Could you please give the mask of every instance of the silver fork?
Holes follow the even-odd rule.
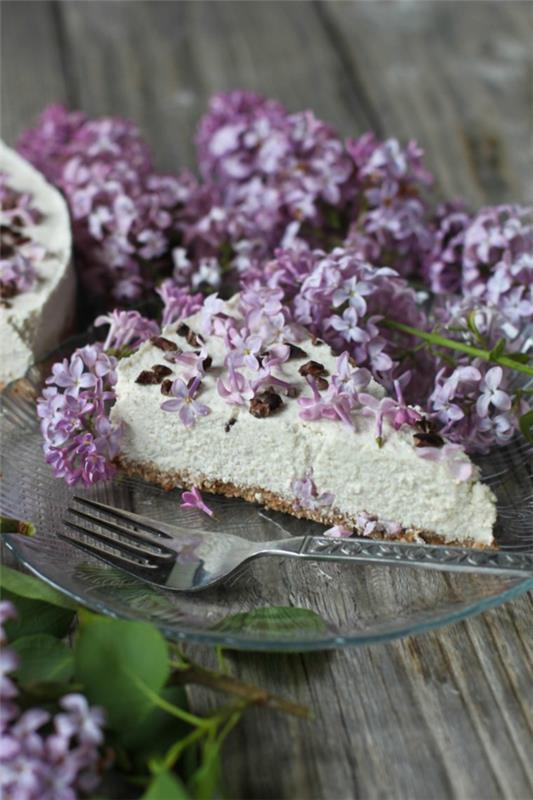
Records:
[[[354,563],[420,567],[441,570],[525,576],[533,573],[533,554],[499,551],[373,541],[366,539],[341,539],[324,536],[303,536],[268,542],[255,543],[223,532],[188,530],[81,497],[74,497],[75,504],[68,507],[69,516],[63,520],[68,529],[59,534],[70,543],[109,564],[152,584],[176,591],[201,591],[233,576],[253,559],[263,556],[272,556]]]

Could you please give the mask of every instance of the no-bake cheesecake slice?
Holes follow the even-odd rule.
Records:
[[[212,296],[202,310],[182,323],[171,325],[119,364],[112,422],[123,424],[123,443],[119,460],[122,469],[168,488],[193,485],[208,491],[237,497],[329,525],[343,525],[360,535],[485,546],[491,545],[496,514],[495,499],[489,487],[480,482],[478,470],[459,446],[447,442],[417,410],[387,396],[366,370],[351,364],[346,354],[336,357],[327,346],[287,323],[277,299],[250,292],[225,304]]]
[[[45,180],[43,176],[15,152],[0,142],[0,186],[1,200],[0,223],[1,234],[0,257],[0,386],[23,375],[31,364],[57,346],[62,338],[71,328],[75,311],[75,279],[71,259],[71,230],[68,210],[62,195]]]

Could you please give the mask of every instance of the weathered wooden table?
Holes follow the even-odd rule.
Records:
[[[59,101],[92,114],[122,114],[140,123],[153,147],[160,167],[171,170],[193,161],[192,132],[211,92],[234,87],[250,88],[277,97],[294,110],[310,107],[345,133],[359,133],[370,128],[380,134],[420,140],[429,162],[445,195],[463,194],[475,205],[508,201],[533,202],[533,60],[533,2],[224,2],[198,2],[4,2],[2,43],[3,135],[10,143],[46,103]],[[301,722],[259,709],[250,713],[229,739],[225,751],[225,780],[230,798],[410,798],[532,798],[532,675],[531,643],[532,597],[526,597],[446,629],[388,644],[333,653],[298,656],[233,655],[235,673],[311,706],[315,721]],[[200,709],[216,700],[196,690],[191,702]]]

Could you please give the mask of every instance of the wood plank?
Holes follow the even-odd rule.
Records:
[[[11,145],[23,129],[33,122],[45,105],[56,102],[74,102],[75,98],[70,93],[63,67],[59,33],[53,4],[45,2],[11,2],[2,2],[2,16],[0,54],[2,73],[1,87],[2,119],[2,137]]]
[[[63,3],[60,7],[67,35],[69,72],[73,75],[83,109],[92,114],[121,114],[136,120],[143,128],[156,153],[159,165],[165,169],[176,169],[177,164],[194,164],[193,136],[199,117],[205,111],[208,98],[214,92],[239,87],[251,89],[277,97],[294,110],[310,108],[339,127],[343,133],[353,133],[379,124],[365,98],[355,90],[311,3],[259,2],[186,2],[172,3],[155,1],[148,3]]]
[[[4,69],[6,135],[14,136],[47,101],[68,99],[92,114],[125,114],[142,124],[164,169],[193,161],[192,134],[210,93],[242,85],[279,97],[292,109],[311,107],[348,135],[371,127],[403,139],[415,136],[422,141],[446,193],[463,192],[475,202],[527,199],[529,172],[527,107],[531,109],[524,44],[529,18],[527,4],[411,3],[399,3],[151,2],[62,3],[56,7],[56,19],[50,3],[5,3],[4,28],[9,64]],[[252,798],[415,798],[529,798],[533,793],[529,753],[532,741],[530,624],[533,600],[528,596],[469,621],[395,643],[330,653],[299,656],[234,654],[229,658],[237,675],[311,706],[316,720],[302,723],[262,709],[252,710],[228,740],[223,764],[228,796]],[[189,694],[196,710],[211,707],[218,698],[196,688]],[[201,649],[202,661],[214,660],[212,652]],[[270,596],[266,587],[259,599],[266,605]]]
[[[401,3],[381,2],[321,2],[319,7],[325,23],[345,54],[348,69],[362,85],[377,109],[387,134],[405,139],[415,136],[423,146],[445,196],[464,195],[473,203],[529,202],[533,200],[533,16],[533,4],[529,2],[501,2],[466,0],[462,2],[405,0]]]
[[[285,718],[264,709],[250,710],[227,743],[223,768],[228,797],[325,799],[330,798],[443,798],[527,798],[533,794],[533,775],[528,754],[532,743],[531,658],[523,649],[528,647],[533,600],[527,597],[476,618],[434,632],[392,643],[330,653],[298,655],[230,654],[234,674],[309,706],[315,717],[309,722]],[[190,692],[196,710],[213,708],[217,697],[201,689]],[[194,648],[195,655],[205,662],[211,655],[204,649]]]

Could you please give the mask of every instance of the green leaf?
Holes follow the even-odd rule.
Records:
[[[49,603],[18,595],[3,588],[1,594],[3,600],[8,600],[13,603],[17,611],[17,619],[9,620],[5,625],[6,634],[9,641],[13,642],[21,637],[41,633],[45,633],[58,638],[63,638],[68,632],[75,616],[74,611]]]
[[[201,765],[191,778],[189,785],[193,793],[195,800],[211,800],[217,796],[220,780],[221,767],[218,743],[214,740],[206,743],[203,748]]]
[[[19,655],[20,663],[15,676],[21,685],[48,682],[66,682],[72,677],[74,669],[74,660],[72,650],[61,641],[47,634],[36,634],[29,636],[24,636],[16,640],[10,647]]]
[[[0,566],[0,587],[3,593],[4,589],[22,597],[36,600],[40,600],[59,607],[75,610],[77,608],[76,604],[65,595],[55,589],[42,580],[4,565]]]
[[[167,644],[157,629],[149,623],[111,619],[102,617],[83,619],[75,647],[75,676],[85,687],[86,693],[92,703],[104,706],[107,710],[109,726],[119,734],[128,735],[133,727],[139,725],[153,709],[154,704],[140,688],[139,682],[158,694],[167,680],[170,671]]]
[[[28,521],[11,518],[0,515],[0,533],[12,533],[33,536],[36,532],[36,528],[34,524]]]
[[[466,319],[467,326],[478,342],[483,342],[483,338],[476,324],[475,319],[477,313],[475,309],[469,312]]]
[[[190,800],[190,796],[176,776],[168,770],[163,770],[155,775],[150,783],[146,792],[142,796],[141,800]]]
[[[519,425],[521,432],[525,437],[531,441],[533,441],[533,409],[531,409],[521,416],[519,420]]]
[[[189,725],[177,719],[158,707],[152,707],[142,721],[135,728],[121,733],[121,744],[129,751],[135,751],[139,754],[135,762],[144,765],[154,757],[163,757],[173,742],[186,736],[191,730]],[[183,687],[174,686],[164,688],[160,694],[166,701],[184,709],[188,707],[186,692]]]
[[[490,360],[497,360],[504,352],[506,343],[504,338],[498,340],[495,346],[491,349],[490,354]]]
[[[228,616],[216,623],[212,629],[227,633],[248,633],[259,634],[274,638],[278,637],[289,638],[293,635],[299,635],[311,633],[324,633],[328,628],[327,623],[316,613],[309,609],[294,607],[280,607],[259,608],[249,612],[243,612]]]
[[[525,364],[529,364],[531,359],[530,354],[523,352],[516,353],[507,353],[506,356],[509,359],[518,363]]]

